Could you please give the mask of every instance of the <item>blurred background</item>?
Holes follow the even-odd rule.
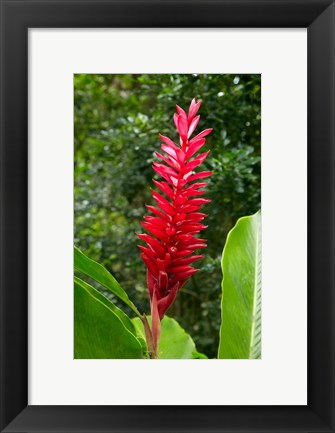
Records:
[[[140,223],[148,212],[144,205],[154,203],[150,193],[154,172],[151,166],[160,147],[159,132],[178,142],[173,120],[176,103],[187,110],[192,97],[203,101],[199,113],[201,117],[196,133],[206,128],[214,128],[202,151],[212,150],[201,170],[213,170],[205,196],[213,201],[202,210],[209,215],[204,222],[209,227],[200,234],[208,240],[208,247],[200,252],[206,257],[196,263],[200,270],[180,291],[174,304],[167,314],[175,318],[193,338],[199,351],[211,358],[216,357],[219,339],[221,282],[222,277],[220,266],[221,256],[227,234],[239,217],[255,213],[260,208],[261,194],[260,182],[261,170],[261,76],[257,74],[143,74],[139,75],[127,74],[118,75],[75,74],[74,81],[74,180],[75,244],[87,255],[105,266],[115,277],[141,311],[148,314],[150,309],[146,283],[146,269],[136,245],[140,242],[135,233],[145,232]],[[117,304],[117,298],[94,285]],[[121,308],[131,316],[122,303]]]

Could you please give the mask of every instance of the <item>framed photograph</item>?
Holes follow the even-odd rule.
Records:
[[[203,1],[13,1],[1,0],[1,56],[1,248],[1,432],[65,431],[158,432],[301,431],[334,432],[334,322],[334,242],[334,2],[329,0],[209,2]]]

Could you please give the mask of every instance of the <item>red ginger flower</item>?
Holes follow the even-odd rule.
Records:
[[[210,176],[212,172],[205,171],[194,173],[194,169],[200,165],[206,158],[209,152],[202,153],[192,159],[195,154],[206,142],[205,138],[213,129],[207,129],[190,139],[199,122],[200,116],[196,115],[201,104],[193,99],[190,105],[188,115],[180,106],[176,106],[177,111],[174,115],[174,122],[180,137],[180,146],[173,142],[170,138],[160,135],[162,142],[161,148],[166,156],[156,152],[156,156],[165,163],[153,162],[153,169],[166,181],[157,181],[153,179],[154,183],[165,196],[152,189],[152,195],[158,206],[146,206],[155,216],[144,216],[145,222],[140,223],[150,234],[138,234],[139,238],[146,242],[147,247],[138,245],[142,252],[141,256],[147,268],[147,280],[151,305],[153,347],[156,351],[160,332],[160,321],[175,299],[178,292],[190,276],[199,271],[190,265],[204,256],[192,255],[195,250],[206,247],[205,240],[194,236],[207,227],[199,222],[206,218],[206,214],[198,212],[202,206],[211,201],[200,197],[205,192],[201,188],[207,186],[206,182],[192,182]]]

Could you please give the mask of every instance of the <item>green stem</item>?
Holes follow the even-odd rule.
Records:
[[[144,327],[147,345],[148,347],[148,352],[151,360],[152,359],[158,359],[158,355],[156,351],[154,349],[153,338],[151,329],[145,314],[141,315],[143,316],[140,315],[140,320],[141,318]]]

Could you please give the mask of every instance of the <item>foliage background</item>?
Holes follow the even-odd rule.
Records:
[[[76,74],[74,79],[74,182],[75,244],[93,259],[103,264],[115,277],[141,311],[149,314],[149,300],[146,284],[146,270],[139,253],[136,233],[143,232],[140,222],[148,212],[144,204],[153,204],[150,192],[152,185],[154,153],[160,148],[159,132],[176,140],[177,134],[172,121],[176,103],[186,109],[193,97],[203,100],[200,110],[201,119],[197,131],[210,127],[215,128],[207,140],[206,150],[211,150],[203,169],[214,170],[205,196],[213,201],[203,209],[209,215],[205,221],[208,227],[202,234],[208,241],[204,259],[198,262],[201,271],[191,278],[178,295],[175,303],[169,312],[193,338],[199,351],[210,357],[216,357],[219,338],[221,281],[220,260],[227,233],[241,216],[255,213],[260,208],[261,102],[261,76],[257,74],[186,74],[143,74],[139,75],[127,74],[118,75]],[[92,282],[95,287],[112,297]]]

